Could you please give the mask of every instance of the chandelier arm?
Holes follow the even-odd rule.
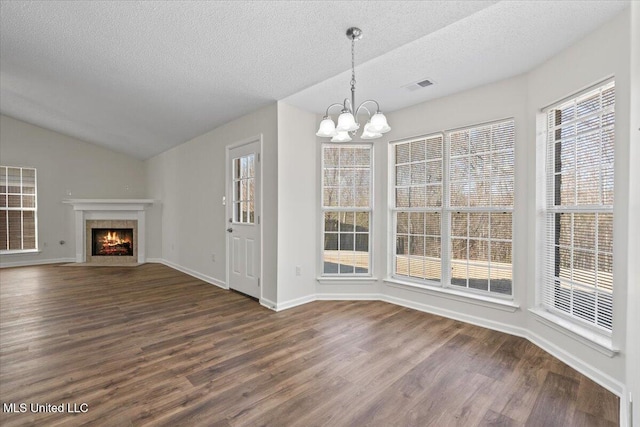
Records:
[[[361,109],[366,111],[370,119],[372,115],[370,110],[362,104],[361,104],[356,111],[354,117],[357,117]]]
[[[365,107],[365,104],[370,103],[374,103],[376,106],[376,112],[380,112],[380,108],[378,102],[372,99],[364,101],[358,106],[358,107],[354,116],[357,116],[358,113],[361,108],[362,108],[366,109],[369,114],[370,117],[371,115],[371,114],[370,110]]]
[[[340,103],[334,103],[327,107],[325,115],[325,118],[328,118],[329,116],[329,110],[333,107],[338,106],[342,107],[344,105]]]

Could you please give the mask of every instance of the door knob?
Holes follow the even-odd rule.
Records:
[[[233,231],[233,228],[229,227],[226,231],[230,233],[234,232]]]

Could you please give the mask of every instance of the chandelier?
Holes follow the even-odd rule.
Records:
[[[349,142],[356,133],[360,126],[357,120],[358,115],[362,112],[366,112],[368,116],[368,120],[360,137],[362,139],[375,139],[380,137],[391,129],[388,124],[385,116],[380,110],[378,102],[374,100],[367,100],[363,102],[355,109],[355,87],[356,83],[355,74],[355,41],[362,39],[362,30],[356,27],[352,27],[347,30],[346,35],[351,41],[351,99],[346,98],[342,103],[335,103],[330,105],[327,109],[325,115],[320,123],[319,128],[316,134],[319,137],[330,137],[332,142]],[[342,108],[336,125],[329,115],[329,110],[337,106]],[[371,107],[375,106],[375,111],[372,115],[372,109],[367,108],[367,104]]]

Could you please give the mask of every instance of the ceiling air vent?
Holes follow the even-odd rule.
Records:
[[[423,80],[411,83],[403,87],[410,91],[414,91],[426,87],[433,85],[435,83],[430,79],[425,79]]]
[[[416,83],[416,84],[422,87],[426,87],[431,85],[434,83],[428,79],[426,79],[424,80]]]

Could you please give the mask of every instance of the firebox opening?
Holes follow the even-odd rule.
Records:
[[[134,256],[133,239],[133,228],[92,228],[92,256]]]

